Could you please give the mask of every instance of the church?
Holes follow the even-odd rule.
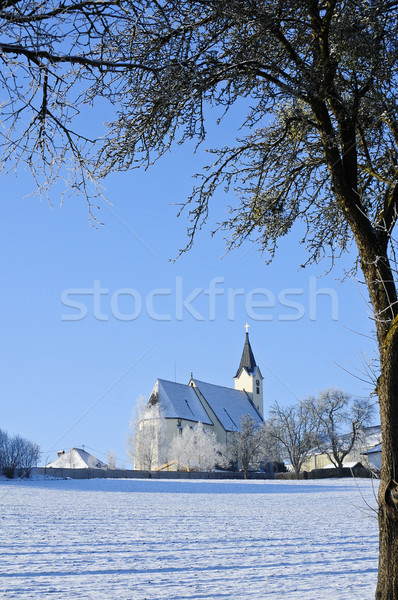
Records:
[[[150,407],[155,407],[162,416],[166,425],[166,438],[168,443],[186,427],[193,427],[198,423],[202,423],[205,429],[215,432],[217,441],[222,444],[227,444],[236,433],[240,431],[241,418],[248,415],[259,425],[263,423],[263,379],[260,369],[256,363],[249,339],[248,325],[246,325],[245,341],[239,366],[234,377],[234,387],[229,388],[195,379],[192,375],[187,385],[161,379],[157,380],[147,404],[147,408],[141,418],[140,425],[141,430],[153,417],[148,415]],[[158,447],[152,465],[152,469],[157,468],[162,464],[163,458]],[[136,446],[135,469],[143,468],[138,457]]]

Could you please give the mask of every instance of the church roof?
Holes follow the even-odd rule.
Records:
[[[253,373],[257,367],[256,363],[249,340],[249,335],[246,331],[246,337],[241,359],[237,372],[235,377],[238,377],[244,367],[249,373]]]
[[[161,379],[158,379],[158,392],[159,404],[164,414],[165,418],[178,418],[202,423],[204,424],[213,425],[212,421],[202,405],[194,389],[190,386]]]
[[[242,416],[249,415],[253,419],[255,423],[262,424],[263,420],[260,414],[250,400],[246,392],[204,382],[193,379],[194,382],[200,392],[207,402],[226,431],[239,431]]]

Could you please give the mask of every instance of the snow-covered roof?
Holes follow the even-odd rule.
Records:
[[[159,379],[157,382],[157,391],[155,386],[154,392],[158,391],[159,404],[165,418],[178,418],[210,425],[214,425],[201,403],[194,389],[190,386],[165,380]]]
[[[350,462],[343,462],[343,467],[346,468],[353,468],[362,464],[358,461],[352,461]],[[332,463],[328,463],[322,468],[325,469],[333,469],[337,467]]]
[[[377,444],[381,443],[381,425],[377,425],[373,426],[364,427],[361,432],[359,437],[357,443],[361,448],[367,449],[372,448]],[[342,448],[346,448],[351,441],[352,432],[339,436],[340,443]],[[319,448],[315,448],[309,453],[314,455],[321,454],[328,452],[332,452],[332,447],[328,445],[328,447],[321,450]],[[363,454],[366,452],[360,452]]]
[[[364,439],[364,443],[363,445],[368,447],[372,447],[381,443],[381,425],[371,426],[363,428]]]
[[[204,382],[194,379],[194,383],[219,420],[226,431],[239,431],[242,417],[248,415],[253,419],[255,423],[262,424],[263,422],[262,417],[250,400],[246,392]]]
[[[59,454],[58,458],[46,465],[46,468],[107,468],[108,465],[104,463],[94,456],[82,449],[74,448],[68,452]]]
[[[382,451],[382,444],[380,443],[369,449],[361,453],[361,454],[366,455],[370,455],[376,453],[378,453]]]

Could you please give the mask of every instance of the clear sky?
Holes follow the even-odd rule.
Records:
[[[375,357],[376,344],[371,340],[372,325],[359,276],[340,284],[344,266],[349,266],[355,257],[345,257],[329,275],[319,278],[327,270],[328,263],[299,270],[307,255],[299,243],[298,229],[281,241],[276,260],[269,267],[253,245],[248,243],[223,258],[225,245],[221,234],[212,238],[209,233],[233,195],[220,189],[214,199],[209,225],[198,235],[194,248],[175,262],[171,261],[185,243],[186,218],[177,218],[178,206],[190,193],[193,183],[192,176],[206,161],[202,151],[194,155],[190,146],[177,147],[151,169],[113,175],[105,182],[111,206],[101,205],[98,218],[105,224],[97,229],[89,225],[85,201],[74,196],[60,206],[58,187],[51,192],[52,208],[29,194],[34,188],[27,170],[2,176],[1,263],[1,428],[37,442],[42,449],[42,464],[54,458],[57,450],[84,446],[102,459],[111,448],[122,466],[126,460],[125,441],[131,415],[140,394],[148,397],[157,377],[187,383],[192,372],[196,378],[231,387],[244,344],[245,322],[249,324],[250,341],[264,378],[265,411],[276,399],[284,405],[333,385],[358,396],[368,395],[373,386],[354,377],[363,375],[362,359]],[[212,143],[221,145],[230,138],[228,124],[211,130]]]

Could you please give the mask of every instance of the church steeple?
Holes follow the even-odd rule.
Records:
[[[239,376],[243,367],[250,373],[253,373],[257,366],[249,340],[248,325],[246,325],[246,337],[241,359],[237,372],[235,377],[239,377]]]
[[[256,363],[249,339],[248,329],[249,325],[245,324],[246,336],[240,363],[234,379],[235,383],[235,389],[242,390],[246,392],[250,397],[252,401],[262,415],[263,415],[263,378],[260,370]]]

